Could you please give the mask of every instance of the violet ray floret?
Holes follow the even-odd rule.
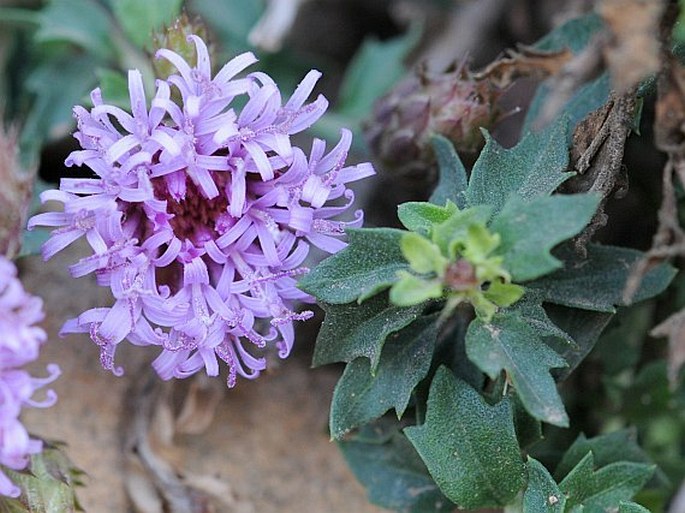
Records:
[[[56,400],[56,394],[51,390],[46,391],[44,399],[38,400],[33,398],[35,392],[56,379],[60,373],[59,367],[53,363],[47,366],[48,378],[35,378],[20,367],[37,359],[40,347],[46,341],[46,334],[40,327],[33,325],[44,318],[41,299],[27,293],[18,278],[16,268],[12,262],[0,255],[0,496],[19,497],[21,488],[14,484],[2,469],[3,466],[16,471],[26,469],[31,455],[42,451],[42,441],[31,438],[19,418],[21,412],[24,407],[50,407]]]
[[[130,112],[104,102],[99,88],[92,92],[93,109],[75,107],[76,137],[82,147],[67,158],[67,165],[87,166],[95,175],[91,178],[64,178],[59,189],[43,193],[42,199],[60,201],[64,210],[34,215],[28,227],[47,226],[54,229],[42,252],[47,259],[84,236],[93,253],[70,267],[73,277],[94,273],[100,285],[110,287],[115,300],[113,306],[93,308],[66,322],[61,333],[88,333],[100,349],[102,366],[119,375],[124,371],[114,363],[117,346],[124,340],[138,346],[157,346],[162,350],[152,365],[162,379],[184,378],[203,370],[209,375],[218,375],[220,361],[228,366],[228,385],[233,387],[238,376],[254,379],[267,365],[261,347],[274,346],[282,358],[288,357],[294,342],[294,321],[311,318],[311,311],[296,311],[297,304],[313,299],[297,288],[297,277],[308,271],[304,264],[312,246],[331,254],[344,248],[345,228],[362,226],[363,214],[358,209],[348,221],[336,219],[353,205],[354,195],[346,184],[375,174],[371,164],[345,165],[353,134],[343,129],[340,140],[327,154],[324,140],[314,139],[309,153],[293,145],[290,137],[311,127],[325,112],[329,102],[321,95],[307,103],[321,73],[311,70],[284,104],[277,84],[263,71],[239,76],[258,60],[250,52],[237,56],[212,77],[209,54],[203,40],[193,34],[188,40],[196,46],[197,64],[192,66],[171,49],[158,50],[156,57],[168,60],[178,72],[156,83],[155,94],[148,105],[140,72],[129,71]],[[237,111],[234,99],[244,106]]]

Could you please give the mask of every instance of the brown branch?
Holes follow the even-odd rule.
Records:
[[[578,125],[574,134],[574,142],[572,152],[572,164],[578,174],[562,186],[561,190],[566,193],[591,192],[599,193],[602,199],[595,215],[587,227],[575,240],[575,245],[578,251],[584,254],[586,245],[598,230],[606,224],[607,219],[604,208],[609,197],[621,186],[625,179],[623,175],[623,158],[626,142],[631,130],[636,104],[635,96],[633,92],[619,96],[614,96],[607,104],[591,114]]]

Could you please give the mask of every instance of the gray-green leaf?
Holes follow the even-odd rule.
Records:
[[[111,35],[113,28],[110,15],[100,3],[94,0],[52,0],[45,8],[40,11],[40,26],[35,35],[35,40],[42,43],[67,42],[75,45],[101,59],[108,59],[114,56],[114,48],[111,41]]]
[[[402,434],[396,433],[388,440],[377,440],[366,435],[363,440],[359,437],[339,442],[339,446],[352,471],[360,482],[365,486],[371,503],[402,513],[452,513],[455,505],[445,498],[429,474],[424,464],[412,446]]]
[[[493,221],[490,228],[501,236],[501,243],[496,252],[504,257],[504,266],[511,275],[513,281],[521,282],[531,280],[549,273],[563,266],[561,262],[550,254],[550,250],[559,243],[579,233],[592,218],[599,202],[599,196],[592,194],[578,194],[574,195],[555,195],[534,198],[527,202],[516,196],[511,196]]]
[[[339,439],[350,430],[381,416],[392,407],[396,410],[398,418],[402,416],[408,404],[412,392],[416,386],[426,375],[430,366],[438,330],[436,315],[428,317],[422,317],[400,331],[389,336],[382,350],[379,363],[374,376],[368,358],[360,357],[348,364],[334,392],[330,416],[330,430],[332,438]]]
[[[653,474],[655,467],[651,465],[623,461],[610,464],[595,471],[593,453],[589,452],[567,476],[559,485],[567,499],[567,509],[571,511],[574,507],[583,506],[584,513],[603,513],[619,506],[619,502],[629,500],[643,487]]]
[[[356,300],[361,302],[388,287],[397,280],[397,270],[409,270],[409,266],[400,249],[400,241],[405,231],[388,228],[348,229],[348,247],[325,260],[299,281],[299,287],[323,302],[334,304],[344,304]]]
[[[528,462],[528,485],[524,494],[523,501],[523,512],[528,513],[563,513],[565,509],[566,498],[557,484],[547,470],[541,463],[534,459],[529,457]]]
[[[371,368],[374,372],[378,364],[383,345],[388,335],[398,331],[417,319],[423,309],[423,305],[408,307],[398,307],[389,304],[387,294],[381,294],[359,305],[355,303],[343,305],[335,305],[321,304],[327,315],[318,336],[312,363],[317,366],[335,362],[349,362],[360,357],[367,357],[371,362]]]
[[[434,135],[431,140],[432,146],[437,160],[439,171],[439,181],[429,200],[432,203],[442,206],[448,201],[454,202],[460,209],[465,207],[466,202],[465,197],[465,193],[468,183],[466,171],[463,164],[450,140],[440,135]]]
[[[567,135],[567,119],[561,118],[553,126],[541,133],[527,133],[513,149],[503,149],[489,134],[485,134],[486,144],[474,166],[466,193],[466,198],[469,205],[487,204],[493,206],[496,212],[502,208],[509,195],[514,193],[526,200],[538,196],[551,194],[558,186],[574,174],[565,172],[569,162],[566,139]]]
[[[568,426],[568,418],[554,381],[550,373],[550,369],[566,366],[565,361],[542,341],[534,328],[523,318],[513,313],[505,312],[494,316],[490,323],[485,323],[479,319],[474,320],[469,326],[466,337],[466,348],[468,357],[484,372],[494,379],[502,370],[506,370],[523,404],[532,416],[548,423],[560,426]]]
[[[537,290],[545,301],[570,307],[601,312],[615,312],[615,307],[625,304],[622,297],[626,282],[635,264],[643,258],[643,253],[633,249],[590,244],[587,248],[587,259],[580,259],[569,246],[556,253],[559,258],[565,262],[565,267],[550,275],[530,283],[526,285]],[[667,264],[661,264],[651,269],[645,276],[632,301],[637,302],[655,296],[665,289],[675,275],[675,269]]]
[[[150,47],[153,33],[159,30],[165,25],[169,25],[179,14],[183,0],[113,0],[113,11],[128,38],[139,47]]]
[[[479,393],[464,382],[455,378],[447,368],[441,367],[436,374],[430,389],[426,419],[424,425],[405,428],[405,433],[419,453],[442,492],[451,500],[463,508],[476,508],[500,506],[510,503],[525,484],[526,468],[521,458],[514,428],[511,406],[507,398],[493,406],[487,404]]]

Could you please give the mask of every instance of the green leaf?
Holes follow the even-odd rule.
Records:
[[[113,58],[114,54],[111,38],[113,27],[109,13],[96,0],[52,0],[40,12],[40,27],[34,36],[36,41],[40,43],[67,42],[75,45],[101,59]],[[50,85],[54,86],[54,82]]]
[[[593,12],[591,13],[568,21],[540,39],[533,46],[537,49],[543,51],[556,51],[568,48],[575,54],[580,53],[597,33],[605,27],[601,17],[597,14]]]
[[[548,317],[565,336],[554,336],[545,338],[545,342],[564,358],[568,366],[562,369],[555,370],[554,375],[558,381],[564,380],[585,358],[594,347],[599,337],[611,319],[612,313],[589,311],[549,304],[544,307]]]
[[[75,468],[63,452],[55,445],[46,443],[42,452],[31,456],[28,470],[18,472],[3,467],[2,471],[6,473],[11,480],[21,488],[22,494],[16,499],[9,498],[0,496],[0,513],[73,513],[79,511],[83,511],[75,494],[75,487],[81,485],[80,479],[82,472]]]
[[[74,124],[72,113],[73,106],[80,101],[82,97],[88,93],[95,84],[95,77],[93,73],[95,62],[91,56],[84,54],[76,56],[67,56],[47,61],[34,69],[26,82],[26,89],[36,95],[21,132],[20,142],[22,152],[28,154],[37,153],[45,141],[62,137],[70,132]]]
[[[438,246],[419,234],[410,232],[404,235],[399,243],[403,254],[413,270],[418,273],[423,274],[434,273],[440,276],[443,272],[448,263],[446,258],[442,255]]]
[[[606,72],[594,80],[578,88],[566,103],[561,106],[560,113],[566,116],[570,127],[574,127],[589,114],[603,106],[608,100],[611,89],[610,73]],[[536,123],[547,101],[550,90],[544,82],[539,88],[528,109],[522,130],[525,131],[542,129]],[[567,141],[571,142],[572,130]]]
[[[528,457],[528,484],[523,497],[523,511],[526,513],[564,513],[565,509],[566,498],[557,484],[543,465],[535,459]]]
[[[403,61],[408,54],[418,41],[420,31],[418,26],[414,26],[402,36],[380,41],[368,38],[364,41],[348,66],[339,91],[339,98],[336,111],[354,119],[360,119],[367,116],[371,112],[374,102],[391,88],[405,73]]]
[[[525,408],[521,401],[519,396],[515,392],[510,394],[513,409],[514,421],[518,442],[521,448],[525,449],[535,444],[543,439],[542,428],[541,422],[530,415]]]
[[[448,369],[441,367],[436,374],[430,389],[426,420],[423,425],[405,428],[404,432],[417,450],[435,481],[446,496],[461,507],[465,509],[501,506],[510,503],[525,484],[526,468],[521,458],[514,428],[511,405],[506,398],[493,407],[486,403],[479,393],[464,382],[454,377]]]
[[[515,193],[525,200],[542,195],[549,195],[562,183],[574,174],[565,172],[568,166],[569,158],[566,142],[567,124],[566,119],[560,119],[551,127],[542,133],[527,133],[513,149],[503,149],[489,134],[485,133],[486,144],[474,166],[466,193],[466,198],[469,205],[490,204],[497,212],[501,209],[510,194]]]
[[[618,513],[651,513],[648,509],[636,503],[632,502],[628,502],[620,501],[619,506]]]
[[[474,225],[479,225],[484,226],[490,218],[492,211],[490,207],[486,205],[481,205],[463,210],[453,212],[447,220],[433,227],[432,237],[434,242],[439,246],[443,254],[453,257],[455,256],[450,254],[450,249],[455,241],[465,241],[468,237],[469,228]]]
[[[405,231],[388,228],[347,229],[349,244],[347,248],[326,259],[299,281],[299,287],[323,302],[334,304],[344,304],[356,300],[361,302],[388,287],[397,280],[397,271],[410,269],[400,249],[400,241]]]
[[[130,101],[127,77],[122,72],[105,68],[97,68],[96,73],[103,98],[107,103],[118,106],[127,110],[131,109]]]
[[[562,248],[555,254],[565,262],[565,268],[526,285],[531,288],[539,291],[544,301],[580,309],[614,313],[616,306],[625,305],[622,296],[627,279],[635,265],[643,258],[644,253],[632,249],[590,244],[587,248],[587,259],[580,259],[569,246]],[[654,296],[662,292],[668,285],[676,273],[675,269],[667,264],[661,264],[648,271],[632,301],[637,302]]]
[[[550,369],[565,366],[564,360],[541,340],[536,332],[522,317],[505,311],[494,316],[489,324],[478,318],[470,324],[466,336],[466,348],[468,357],[484,372],[494,380],[502,370],[506,370],[523,404],[532,416],[548,423],[564,427],[568,425],[568,418],[554,381],[549,373]]]
[[[165,25],[170,25],[179,14],[183,0],[113,0],[112,5],[115,16],[129,39],[140,48],[151,46],[153,33],[160,30]]]
[[[618,507],[619,502],[631,499],[646,483],[654,472],[654,466],[630,462],[616,462],[595,470],[593,453],[589,452],[564,479],[559,486],[566,496],[567,500],[567,510],[572,511],[574,507],[583,506],[583,513],[604,513]]]
[[[562,263],[550,254],[550,250],[559,243],[579,233],[592,218],[600,200],[599,196],[592,194],[577,194],[575,195],[557,195],[534,198],[527,202],[516,196],[511,196],[490,226],[491,230],[500,234],[502,240],[496,252],[504,257],[504,266],[511,275],[512,280],[521,282],[535,279],[561,267]]]
[[[429,474],[424,464],[412,446],[402,434],[396,433],[389,439],[378,439],[370,425],[363,437],[359,436],[349,440],[339,442],[339,446],[351,470],[367,490],[369,501],[374,504],[401,513],[452,513],[455,505],[445,498]]]
[[[188,0],[186,4],[189,11],[198,14],[211,27],[213,32],[221,42],[223,47],[233,55],[251,48],[247,41],[248,34],[258,21],[264,9],[264,2],[252,0]]]
[[[400,331],[390,336],[383,347],[375,375],[372,374],[369,358],[360,357],[348,364],[334,392],[330,416],[330,430],[332,438],[339,439],[349,431],[379,417],[392,408],[396,410],[398,418],[402,416],[408,404],[412,392],[416,386],[426,375],[429,369],[438,331],[435,315],[428,317],[422,317]]]
[[[549,317],[545,309],[542,305],[542,300],[534,293],[527,290],[525,296],[515,304],[510,307],[507,311],[520,317],[524,318],[526,323],[533,329],[538,337],[545,338],[557,338],[567,345],[573,344],[572,338],[555,323]]]
[[[360,357],[370,358],[372,371],[376,369],[384,342],[388,335],[400,330],[417,319],[423,308],[423,304],[407,308],[390,305],[386,294],[381,294],[361,304],[329,305],[324,303],[321,305],[326,312],[326,316],[318,336],[313,358],[314,366],[343,361],[348,362]]]
[[[443,205],[448,201],[454,202],[460,209],[464,208],[466,203],[465,194],[468,183],[466,171],[451,141],[443,136],[439,135],[434,135],[431,139],[432,146],[437,160],[439,171],[439,180],[435,189],[430,197],[429,201],[437,205]]]
[[[483,297],[501,307],[507,307],[518,301],[524,295],[524,288],[516,284],[502,282],[495,279],[483,293]]]
[[[397,306],[406,307],[417,305],[431,299],[437,299],[443,297],[443,285],[438,279],[423,279],[405,271],[398,272],[399,279],[391,287],[389,295],[391,303]]]
[[[456,205],[450,202],[446,201],[444,207],[424,202],[406,202],[398,206],[398,216],[400,221],[408,230],[419,233],[424,235],[428,235],[435,224],[439,224],[449,219],[452,214],[457,211]]]
[[[604,373],[608,376],[616,376],[627,369],[635,369],[639,362],[642,355],[643,345],[648,344],[648,333],[654,325],[655,306],[653,301],[647,301],[625,308],[621,308],[599,340],[594,354],[601,362]]]
[[[630,462],[651,465],[652,461],[637,442],[637,435],[635,429],[624,429],[610,433],[601,435],[588,439],[581,433],[565,453],[554,474],[557,479],[561,479],[572,471],[588,453],[592,452],[594,460],[596,466],[601,467],[618,462]],[[667,483],[668,479],[661,471],[657,470],[657,477],[662,483]]]

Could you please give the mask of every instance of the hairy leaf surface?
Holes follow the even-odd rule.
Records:
[[[451,513],[455,506],[441,492],[429,474],[424,464],[412,446],[401,433],[396,433],[387,439],[380,438],[371,432],[371,426],[363,431],[363,436],[357,436],[349,440],[338,442],[344,456],[354,474],[367,490],[369,501],[376,505],[402,513]]]
[[[510,195],[514,193],[526,201],[538,196],[550,195],[556,188],[574,174],[565,172],[568,166],[569,158],[566,144],[567,124],[566,119],[561,119],[542,133],[527,133],[513,149],[504,149],[486,132],[486,144],[474,166],[466,193],[466,197],[468,205],[477,205],[484,204],[492,206],[496,212],[500,210]]]
[[[383,347],[377,368],[373,375],[369,358],[358,358],[348,364],[334,391],[330,417],[330,429],[332,437],[338,439],[352,429],[379,417],[392,408],[396,410],[398,418],[403,414],[407,406],[412,392],[416,386],[426,375],[429,369],[438,331],[436,315],[420,318],[402,330],[389,336]]]
[[[526,468],[521,458],[514,428],[511,405],[506,398],[494,406],[487,404],[479,393],[464,382],[455,378],[448,369],[441,367],[436,374],[430,389],[426,419],[424,425],[405,428],[406,435],[419,453],[442,492],[452,501],[465,509],[501,506],[511,502],[525,483]]]
[[[514,281],[528,281],[549,273],[563,266],[562,262],[550,254],[550,250],[559,243],[579,233],[592,218],[599,202],[599,196],[586,194],[558,195],[534,198],[526,202],[515,196],[510,197],[499,214],[494,219],[490,228],[501,235],[501,245],[496,251],[504,257],[505,266]]]
[[[326,259],[298,282],[300,288],[325,303],[344,304],[357,300],[361,302],[395,283],[398,270],[408,270],[409,266],[400,249],[400,241],[405,231],[389,228],[369,228],[347,230],[349,245],[338,253]]]
[[[438,164],[439,170],[439,181],[429,200],[432,203],[442,206],[448,201],[454,202],[460,209],[466,206],[465,192],[468,184],[466,170],[453,145],[448,139],[440,135],[436,135],[431,140]]]
[[[312,363],[317,366],[335,362],[349,362],[360,357],[367,357],[371,362],[371,370],[376,370],[383,345],[388,335],[401,329],[413,322],[421,313],[424,305],[417,305],[410,307],[399,307],[389,304],[387,294],[380,294],[361,304],[332,305],[322,304],[326,316],[318,336]]]
[[[506,371],[527,411],[535,418],[559,426],[568,426],[568,418],[554,381],[550,373],[550,369],[566,366],[565,361],[541,340],[535,330],[524,318],[512,313],[496,314],[490,323],[485,323],[479,319],[474,320],[469,326],[466,337],[466,349],[468,357],[484,372],[494,380],[502,370]]]

